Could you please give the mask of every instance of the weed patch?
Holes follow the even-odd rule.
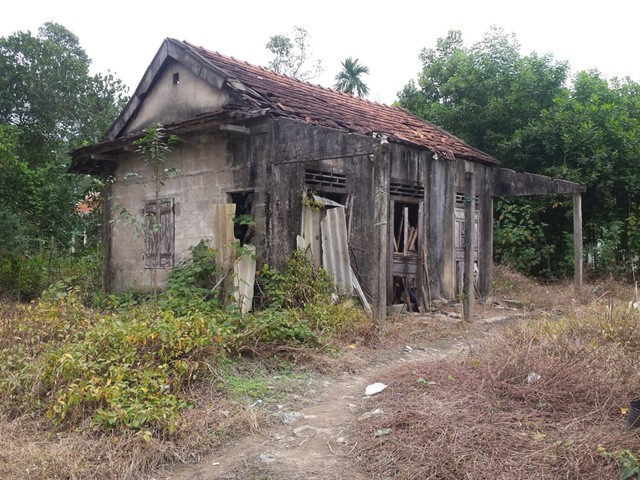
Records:
[[[137,478],[164,462],[185,461],[184,452],[196,453],[216,445],[239,428],[258,428],[258,410],[249,408],[250,400],[274,397],[274,378],[225,370],[245,355],[267,359],[279,358],[297,367],[320,352],[334,349],[340,336],[352,337],[373,328],[371,320],[350,302],[333,303],[329,278],[304,257],[294,256],[282,275],[265,269],[266,308],[242,315],[235,308],[223,308],[211,283],[217,273],[215,253],[202,244],[193,248],[192,259],[173,271],[166,290],[158,295],[156,307],[146,293],[132,292],[93,298],[94,305],[102,309],[86,307],[82,290],[62,283],[53,286],[38,302],[0,307],[0,419],[5,430],[15,432],[16,444],[7,451],[29,451],[20,460],[31,467],[26,474],[13,461],[0,468],[0,476],[10,478]],[[27,448],[31,437],[47,438],[35,448]],[[288,363],[272,362],[276,371]]]
[[[595,305],[558,320],[545,317],[511,329],[485,346],[476,355],[455,359],[417,364],[394,371],[380,381],[389,384],[389,394],[380,397],[380,406],[387,414],[367,420],[360,432],[358,457],[372,477],[408,479],[423,478],[455,479],[460,478],[616,478],[621,471],[631,472],[640,447],[640,437],[624,430],[623,406],[635,395],[640,376],[637,366],[640,359],[635,332],[629,327],[640,323],[640,315],[623,307],[608,310],[601,305]],[[376,438],[375,432],[390,427],[392,434]]]

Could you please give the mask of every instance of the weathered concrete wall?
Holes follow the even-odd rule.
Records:
[[[476,163],[432,158],[431,152],[396,144],[385,145],[388,172],[375,178],[385,178],[384,185],[374,185],[374,151],[381,140],[373,137],[349,134],[334,129],[315,126],[299,121],[281,118],[260,121],[250,127],[250,134],[211,132],[185,136],[174,150],[167,166],[180,168],[179,175],[167,181],[161,192],[161,198],[173,198],[175,203],[175,264],[187,257],[189,247],[213,237],[211,206],[217,203],[229,203],[231,193],[252,191],[254,195],[252,211],[256,232],[251,241],[257,248],[258,258],[280,269],[296,248],[296,235],[301,232],[302,200],[307,169],[345,175],[346,182],[341,194],[352,202],[349,214],[351,227],[350,252],[365,291],[372,292],[381,270],[374,251],[374,194],[382,192],[391,203],[390,183],[424,187],[423,197],[411,199],[416,204],[422,203],[422,233],[419,242],[418,260],[426,251],[430,298],[455,298],[456,284],[454,222],[456,192],[464,191],[464,171],[469,168],[476,176],[476,191],[479,196],[481,243],[487,243],[481,250],[481,263],[490,264],[491,254],[492,169]],[[144,240],[135,235],[131,226],[119,219],[118,212],[123,208],[140,217],[145,201],[154,198],[152,185],[121,180],[127,172],[134,171],[146,178],[151,173],[133,153],[120,158],[116,174],[118,181],[112,186],[111,209],[115,223],[111,226],[108,278],[110,290],[116,291],[128,288],[150,288],[150,270],[143,268]],[[483,292],[490,290],[491,272],[489,268],[481,271],[480,285]],[[420,286],[425,280],[421,263],[416,277]],[[392,262],[393,243],[389,242],[389,267]],[[384,273],[391,286],[391,267]],[[169,272],[161,271],[161,283]]]
[[[280,269],[296,248],[295,237],[301,231],[302,197],[305,187],[305,170],[339,173],[346,176],[345,190],[332,192],[352,201],[350,213],[351,234],[349,241],[352,259],[365,291],[372,291],[379,271],[376,267],[374,247],[374,193],[381,192],[389,198],[389,181],[402,184],[425,186],[428,176],[428,152],[396,144],[388,144],[389,171],[380,178],[387,178],[385,185],[374,185],[374,146],[380,143],[380,139],[344,133],[333,129],[314,126],[301,122],[285,119],[279,119],[273,122],[268,141],[274,148],[267,161],[266,174],[268,185],[266,190],[267,218],[267,241],[268,263]],[[423,227],[427,225],[425,208],[423,207]],[[422,249],[426,244],[428,235],[422,235]],[[323,194],[323,188],[311,188]],[[391,285],[390,272],[386,281]]]
[[[270,152],[266,168],[267,239],[268,263],[280,268],[292,254],[296,246],[295,239],[301,230],[302,201],[305,179],[305,170],[309,169],[339,173],[347,176],[345,194],[353,197],[351,246],[361,274],[370,279],[371,274],[371,244],[373,208],[372,201],[373,143],[373,138],[349,134],[333,129],[314,126],[294,120],[280,119],[273,122],[269,136]]]
[[[128,124],[124,133],[139,131],[158,122],[168,124],[193,117],[201,113],[213,111],[228,103],[229,99],[228,95],[197,76],[180,63],[172,59],[168,59],[159,77],[146,95],[138,110]],[[177,73],[179,80],[178,84],[174,83],[174,77]]]
[[[468,161],[457,162],[455,186],[456,192],[465,192],[465,172],[469,171],[473,173],[474,181],[474,194],[478,199],[477,213],[478,217],[478,277],[477,282],[481,301],[490,294],[493,269],[493,201],[492,197],[495,172],[496,167]]]
[[[160,194],[160,198],[173,198],[175,205],[175,265],[188,256],[188,249],[203,240],[211,239],[213,235],[211,205],[218,203],[227,203],[229,199],[227,192],[236,191],[240,188],[250,189],[252,185],[252,176],[248,158],[244,154],[245,146],[230,148],[233,141],[224,133],[198,135],[183,139],[174,149],[167,163],[167,168],[176,167],[181,171],[177,176],[167,180]],[[120,158],[116,173],[116,180],[111,189],[111,217],[114,221],[110,233],[110,255],[108,259],[109,290],[116,291],[129,288],[144,289],[150,286],[151,270],[143,267],[144,240],[127,221],[122,219],[119,213],[123,208],[141,219],[145,202],[154,198],[153,186],[147,182],[123,180],[127,172],[137,172],[144,180],[152,175],[150,168],[145,167],[135,153]],[[158,269],[159,284],[163,283],[169,270]]]
[[[429,192],[429,200],[427,208],[427,216],[428,220],[427,235],[428,266],[430,279],[430,290],[434,298],[441,297],[452,299],[455,295],[455,247],[454,243],[455,183],[455,170],[456,162],[440,158],[436,160],[432,158],[428,164]]]

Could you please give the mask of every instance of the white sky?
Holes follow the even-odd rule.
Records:
[[[556,59],[569,61],[573,71],[596,68],[607,77],[626,76],[640,82],[640,62],[637,54],[640,4],[629,0],[610,0],[606,2],[565,0],[507,1],[502,0],[376,1],[321,0],[312,2],[280,0],[235,0],[183,1],[109,0],[100,2],[61,0],[14,0],[3,4],[3,13],[0,17],[0,36],[7,36],[14,32],[30,30],[36,35],[38,27],[47,21],[59,22],[79,37],[80,43],[93,61],[93,71],[105,73],[109,70],[134,90],[164,38],[173,37],[258,65],[266,65],[270,58],[265,46],[271,35],[290,34],[294,25],[307,28],[314,56],[322,61],[325,73],[311,82],[331,87],[343,59],[351,55],[370,68],[370,75],[363,77],[371,91],[369,99],[390,104],[396,99],[396,93],[421,70],[418,55],[423,47],[434,48],[437,37],[444,37],[450,29],[461,29],[466,46],[475,43],[494,24],[515,35],[522,46],[522,53],[552,53]]]

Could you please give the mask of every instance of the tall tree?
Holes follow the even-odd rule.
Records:
[[[543,110],[538,119],[516,132],[508,147],[515,161],[545,174],[578,182],[588,187],[583,202],[585,229],[585,248],[589,255],[591,267],[599,271],[631,272],[640,256],[640,173],[638,162],[640,154],[640,84],[627,78],[608,81],[597,71],[583,71],[576,73],[571,86],[556,97],[553,108]]]
[[[522,55],[516,38],[493,27],[481,41],[470,47],[464,45],[460,32],[454,31],[438,40],[435,48],[422,50],[420,56],[423,66],[417,82],[409,82],[399,94],[398,104],[456,134],[472,145],[493,155],[509,168],[548,175],[578,182],[587,187],[583,202],[585,229],[585,250],[589,252],[590,266],[601,271],[632,272],[634,259],[640,257],[640,171],[637,167],[640,150],[640,85],[627,79],[606,81],[598,72],[580,72],[572,79],[568,79],[568,63],[555,61],[551,55]],[[533,200],[501,200],[497,203],[495,252],[498,259],[513,259],[526,271],[535,273],[571,267],[570,200],[541,198]]]
[[[99,140],[125,102],[126,87],[110,74],[89,75],[90,61],[76,36],[61,25],[49,22],[43,25],[36,36],[27,31],[0,38],[0,125],[4,125],[5,145],[11,145],[10,165],[18,178],[12,180],[20,183],[23,197],[13,210],[15,216],[19,217],[22,230],[28,238],[22,249],[54,240],[55,244],[61,246],[68,244],[76,222],[74,208],[88,182],[86,178],[67,174],[68,150],[82,144]],[[0,192],[0,203],[13,202],[15,198],[13,191],[2,188]],[[4,251],[11,246],[3,243],[0,237],[0,250]],[[0,177],[9,170],[0,171]]]
[[[423,66],[418,78],[418,83],[410,81],[399,94],[398,104],[418,115],[456,134],[472,145],[499,158],[509,161],[503,154],[504,142],[508,141],[516,130],[536,118],[540,111],[553,105],[554,98],[562,90],[568,74],[568,63],[555,61],[551,55],[540,56],[535,53],[525,56],[520,54],[520,46],[515,37],[496,27],[492,27],[479,42],[469,48],[464,45],[460,31],[450,31],[446,37],[438,39],[435,49],[423,49],[419,56]]]
[[[336,83],[334,86],[337,90],[352,94],[356,94],[361,97],[366,97],[369,92],[369,88],[363,81],[361,76],[365,74],[369,74],[369,67],[360,64],[358,59],[353,59],[349,57],[342,62],[342,69],[335,77]]]
[[[312,62],[312,54],[309,42],[309,35],[306,29],[301,27],[295,26],[292,33],[292,37],[285,35],[277,35],[271,36],[265,47],[274,55],[273,59],[269,62],[268,67],[278,73],[285,74],[297,79],[304,80],[309,80],[318,76],[322,71],[321,61],[319,60]],[[313,64],[309,67],[306,66],[310,63]]]

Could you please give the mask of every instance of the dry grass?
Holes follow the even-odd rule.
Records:
[[[4,480],[49,479],[136,479],[145,478],[169,465],[194,462],[235,437],[262,428],[269,420],[266,415],[249,406],[253,400],[230,396],[220,386],[225,380],[217,369],[212,369],[205,380],[192,386],[183,396],[195,407],[181,410],[176,433],[164,437],[155,432],[150,436],[143,430],[136,432],[118,429],[111,433],[96,432],[89,417],[55,427],[42,413],[25,415],[22,410],[5,408],[4,416],[0,412],[0,478]],[[376,341],[377,333],[370,323],[353,322],[349,329],[332,336],[327,334],[327,348],[316,349],[290,345],[260,344],[253,350],[241,352],[254,358],[235,362],[233,367],[251,364],[268,372],[277,372],[286,378],[286,371],[292,371],[291,387],[295,388],[297,369],[327,374],[354,371],[362,367],[362,363],[356,356],[339,356],[340,349],[356,343],[360,345]],[[46,321],[39,329],[23,331],[15,328],[16,320],[25,312],[24,307],[8,298],[0,303],[0,333],[12,333],[0,337],[0,350],[11,347],[15,340],[12,335],[21,334],[21,339],[38,337],[39,341],[33,342],[34,355],[54,337],[46,329]]]
[[[254,411],[247,407],[224,400],[214,389],[192,392],[198,406],[185,412],[181,417],[181,427],[170,440],[153,437],[147,440],[139,433],[102,434],[94,432],[88,422],[71,431],[55,431],[46,418],[22,417],[11,420],[0,418],[0,478],[9,480],[56,479],[139,479],[164,465],[194,461],[210,450],[220,446],[230,437],[257,428],[258,422]]]
[[[372,477],[417,478],[616,478],[616,459],[603,455],[599,445],[611,453],[623,448],[639,451],[638,436],[624,433],[619,409],[640,384],[637,371],[640,333],[633,322],[622,323],[626,310],[613,308],[615,298],[631,300],[633,289],[611,282],[586,286],[583,295],[576,299],[570,282],[538,285],[510,271],[498,267],[495,297],[502,305],[506,299],[514,299],[546,311],[545,321],[515,330],[475,356],[406,367],[393,372],[383,381],[391,386],[384,409],[387,415],[364,424],[357,453]],[[145,441],[143,433],[98,434],[87,421],[68,429],[55,429],[47,419],[36,415],[0,418],[0,478],[11,480],[40,478],[55,479],[142,479],[166,465],[194,461],[235,436],[263,427],[264,420],[257,417],[254,409],[223,396],[214,379],[196,386],[188,394],[194,407],[181,413],[179,431],[170,438],[153,437]],[[294,366],[325,374],[360,371],[375,361],[397,358],[397,347],[415,342],[444,342],[464,334],[463,326],[453,321],[426,323],[421,317],[409,315],[390,318],[385,332],[379,335],[370,325],[360,324],[334,338],[333,349],[322,350],[266,345],[250,353],[256,362],[268,365],[276,357]],[[13,302],[0,300],[0,319],[12,318],[18,310]],[[376,438],[372,432],[390,425],[393,435]],[[540,374],[540,381],[529,384],[525,380],[530,371]],[[566,321],[554,320],[557,313],[565,313]],[[437,383],[428,388],[419,378]]]
[[[500,265],[494,267],[493,296],[503,304],[507,300],[514,300],[528,310],[546,311],[559,314],[572,312],[577,306],[612,301],[620,301],[629,302],[635,295],[634,286],[607,278],[586,281],[580,293],[576,293],[574,288],[573,279],[568,279],[552,281],[539,281],[526,277],[509,267]]]
[[[413,364],[390,372],[382,381],[391,387],[379,398],[379,405],[386,413],[362,423],[358,436],[359,448],[355,455],[371,478],[426,479],[618,479],[619,464],[614,453],[628,449],[640,458],[640,434],[626,431],[621,408],[640,394],[640,313],[627,309],[632,289],[612,283],[586,286],[584,294],[575,299],[572,285],[537,285],[511,272],[501,272],[510,298],[543,306],[545,311],[525,322],[507,329],[469,356]],[[376,436],[376,431],[391,427],[391,435]]]

